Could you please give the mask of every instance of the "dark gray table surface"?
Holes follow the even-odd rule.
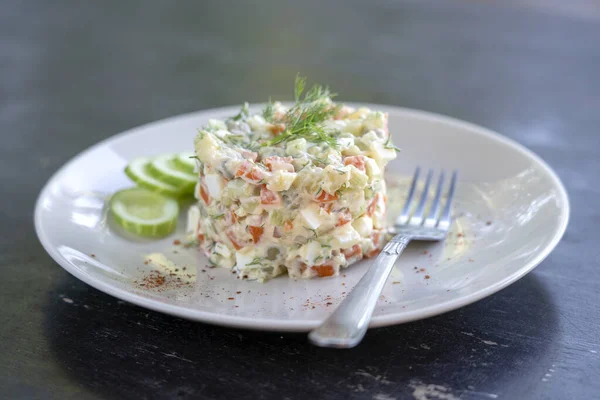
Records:
[[[216,2],[96,1],[3,1],[0,14],[0,262],[0,397],[10,399],[182,398],[367,399],[600,399],[600,210],[600,23],[597,19],[481,2],[319,1]],[[569,191],[573,211],[568,231],[556,249],[536,270],[508,288],[480,302],[442,316],[399,326],[372,330],[360,347],[346,352],[308,346],[304,335],[249,332],[204,325],[156,313],[116,300],[75,279],[53,262],[37,241],[32,222],[33,203],[43,184],[64,162],[96,142],[131,127],[165,117],[209,107],[265,100],[270,95],[289,98],[290,83],[297,71],[330,85],[346,100],[394,104],[446,114],[492,128],[534,150],[556,170]],[[60,300],[62,295],[74,300],[72,304]]]

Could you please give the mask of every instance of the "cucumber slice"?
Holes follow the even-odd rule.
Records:
[[[197,177],[195,175],[179,170],[174,161],[175,157],[176,156],[169,154],[158,156],[151,161],[148,167],[151,174],[158,179],[174,186],[184,188],[193,187],[197,181]]]
[[[149,237],[160,237],[168,235],[175,230],[179,212],[179,206],[176,200],[142,188],[131,188],[116,192],[112,197],[110,201],[110,210],[116,222],[120,225],[127,231],[140,236]]]
[[[125,170],[126,175],[140,186],[155,192],[175,197],[182,195],[182,188],[168,183],[154,177],[149,170],[150,160],[146,158],[138,158],[131,161]]]
[[[189,174],[196,175],[195,170],[197,163],[196,159],[192,158],[195,155],[192,153],[181,153],[176,155],[173,161],[175,167],[181,171]]]

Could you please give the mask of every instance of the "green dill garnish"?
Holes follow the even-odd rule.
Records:
[[[258,265],[262,266],[262,258],[258,257],[256,257],[249,263],[245,265],[249,266],[254,265]]]
[[[331,147],[337,147],[337,141],[332,130],[323,128],[323,122],[329,119],[338,112],[340,106],[334,106],[326,100],[337,96],[330,92],[328,88],[320,85],[315,85],[303,95],[306,84],[306,78],[297,76],[295,82],[295,92],[294,90],[295,103],[287,112],[284,118],[286,126],[285,131],[271,140],[261,144],[264,146],[271,146],[280,143],[299,138],[304,138],[308,141],[316,143],[323,143]]]
[[[263,118],[268,122],[272,122],[274,114],[273,103],[271,100],[271,98],[269,98],[269,100],[264,110],[263,111]]]
[[[333,246],[325,244],[321,244],[321,247],[324,248],[330,248]]]
[[[341,197],[342,194],[345,189],[347,189],[348,186],[347,183],[344,183],[339,189],[335,191],[335,194],[339,197]]]
[[[345,175],[347,171],[337,168],[333,168],[341,175]]]
[[[387,140],[385,144],[384,143],[384,148],[388,149],[392,149],[396,151],[396,152],[400,152],[402,150],[394,146],[393,145],[391,142],[391,135]]]
[[[315,263],[316,263],[320,260],[323,259],[323,256],[318,256],[312,261]]]
[[[246,103],[244,103],[239,113],[236,116],[229,118],[234,121],[238,121],[244,119],[248,117],[250,113],[249,109],[249,105],[246,101]]]
[[[189,158],[199,160],[198,156],[194,155],[195,156],[189,156]]]
[[[219,219],[224,217],[224,214],[222,213],[220,214],[218,214],[212,217],[214,219]]]
[[[316,229],[308,228],[310,227],[306,227],[304,228],[312,232],[313,232],[315,240],[317,238],[318,238],[317,230]]]
[[[295,80],[295,84],[294,93],[296,103],[300,102],[300,97],[303,92],[305,88],[306,82],[306,77],[301,77],[297,75]]]
[[[244,135],[236,134],[231,134],[224,136],[223,141],[225,141],[229,143],[230,144],[235,145],[239,147],[244,147],[246,146],[245,141],[245,137]]]

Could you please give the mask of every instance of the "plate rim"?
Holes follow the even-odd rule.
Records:
[[[189,118],[198,114],[210,115],[222,113],[239,108],[239,104],[199,110],[149,122],[129,129],[106,138],[81,151],[56,170],[46,182],[37,197],[34,210],[34,225],[36,234],[42,246],[54,261],[69,273],[92,287],[118,299],[126,301],[144,308],[190,320],[222,326],[245,329],[290,332],[306,332],[318,326],[322,320],[285,320],[273,318],[261,318],[258,323],[256,318],[215,313],[187,308],[150,299],[95,279],[69,264],[50,243],[49,239],[42,229],[42,201],[47,195],[54,181],[71,165],[91,152],[107,143],[132,134],[139,134],[152,125],[171,123],[179,119]],[[398,106],[370,103],[348,102],[344,104],[366,106],[375,109],[393,110],[403,115],[426,119],[468,130],[509,147],[538,164],[557,189],[562,205],[559,222],[552,238],[536,256],[516,271],[503,279],[461,297],[425,307],[417,310],[373,316],[369,326],[371,328],[400,324],[436,316],[466,306],[493,294],[517,281],[537,267],[556,247],[565,233],[570,217],[570,200],[564,185],[554,170],[539,156],[517,141],[485,127],[442,114]],[[253,103],[251,107],[257,107],[265,103]]]

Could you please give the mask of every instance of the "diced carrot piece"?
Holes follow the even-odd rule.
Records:
[[[268,128],[268,129],[274,136],[278,136],[280,134],[285,131],[286,127],[285,124],[271,124]]]
[[[373,198],[369,204],[366,211],[366,214],[370,217],[375,213],[377,209],[377,205],[380,194],[378,192]]]
[[[330,214],[333,206],[333,203],[324,203],[320,205],[321,209],[322,209],[329,214]]]
[[[247,173],[246,172],[245,177],[252,181],[256,181],[257,182],[264,178],[264,174],[262,170],[261,169],[257,167],[253,167],[253,169]]]
[[[238,221],[238,216],[232,211],[227,211],[225,215],[225,219],[229,225],[236,224]]]
[[[261,204],[267,205],[280,204],[281,202],[281,198],[279,194],[268,189],[263,185],[261,188],[260,196],[261,200]]]
[[[368,258],[374,257],[378,255],[381,250],[382,242],[382,235],[380,231],[376,231],[372,232],[371,237],[373,244],[375,248],[365,255]]]
[[[349,156],[344,158],[344,165],[351,165],[355,166],[358,170],[365,171],[366,169],[366,164],[365,157],[361,155],[357,155],[359,156]]]
[[[260,181],[264,176],[264,172],[260,168],[255,166],[252,162],[246,160],[241,163],[235,173],[235,177],[244,177],[252,181]]]
[[[241,177],[248,173],[252,169],[253,165],[252,163],[246,160],[239,165],[237,171],[236,169],[235,176],[237,177]]]
[[[205,204],[209,205],[211,200],[208,190],[204,181],[201,181],[200,186],[199,193],[200,191],[200,196],[204,202]]]
[[[286,220],[284,224],[284,232],[289,232],[293,230],[293,222],[290,220]]]
[[[264,231],[264,228],[259,226],[248,226],[248,230],[249,232],[252,236],[254,243],[258,243]]]
[[[375,249],[365,254],[366,259],[367,258],[369,258],[376,257],[381,251],[381,249]]]
[[[337,217],[336,227],[344,225],[350,222],[352,219],[350,212],[347,209],[337,214],[339,215]]]
[[[226,233],[227,236],[230,240],[233,246],[236,250],[240,250],[243,246],[241,245],[236,241],[237,239],[233,233],[229,230],[227,230]]]
[[[333,276],[335,272],[332,264],[322,264],[320,265],[316,265],[311,267],[311,269],[315,271],[317,273],[318,277],[322,277]]]
[[[322,203],[326,203],[334,201],[338,199],[337,193],[332,195],[322,190],[321,191],[315,198],[315,200]]]
[[[382,244],[382,235],[381,231],[377,230],[376,230],[371,233],[371,238],[375,247],[379,248]]]
[[[360,245],[357,244],[347,249],[343,249],[342,252],[346,258],[347,260],[352,258],[361,256],[362,254],[362,250]]]
[[[197,236],[197,237],[200,242],[204,242],[205,238],[204,234],[200,233]]]

